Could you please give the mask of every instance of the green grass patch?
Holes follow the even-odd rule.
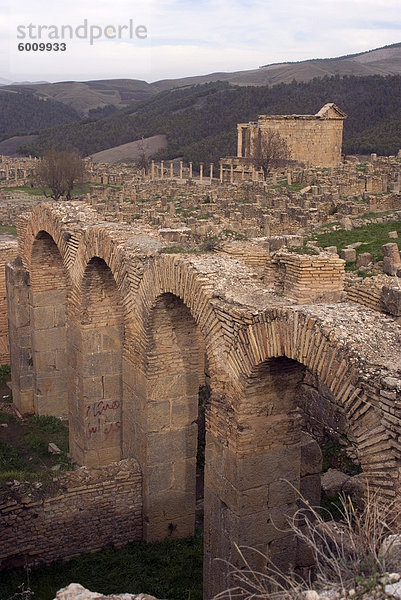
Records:
[[[283,181],[279,180],[277,184],[273,185],[272,188],[277,191],[287,189],[285,190],[297,192],[301,190],[305,187],[305,184],[296,183],[288,184],[287,180]]]
[[[10,380],[11,376],[11,370],[10,365],[0,365],[0,386],[3,386]]]
[[[5,482],[11,479],[16,479],[24,482],[30,474],[33,481],[45,479],[51,471],[51,467],[58,465],[60,470],[70,470],[75,467],[67,455],[69,448],[68,438],[69,434],[68,429],[58,418],[50,416],[35,416],[26,422],[17,420],[14,415],[1,410],[0,415],[0,423],[5,423],[9,426],[4,429],[4,434],[0,429],[0,441],[1,445],[0,460],[0,482]],[[49,454],[48,447],[50,442],[55,443],[62,452],[59,454]],[[13,472],[11,477],[9,473]]]
[[[9,187],[4,187],[0,189],[7,192],[22,192],[32,196],[43,196],[44,192],[42,188],[33,187],[27,186],[7,186]],[[46,193],[50,193],[50,188],[46,188]]]
[[[397,231],[401,238],[401,221],[394,221],[389,223],[376,223],[353,229],[352,231],[341,230],[318,234],[313,238],[317,240],[320,247],[337,246],[338,252],[350,244],[357,242],[362,242],[362,245],[356,249],[357,255],[361,253],[367,252],[371,253],[374,262],[383,260],[382,245],[391,242],[397,242],[397,239],[393,240],[387,236],[390,231]]]
[[[14,415],[7,412],[1,411],[0,412],[0,424],[16,423],[16,419]]]
[[[0,440],[0,473],[5,473],[11,471],[23,471],[26,467],[26,463],[21,456],[17,450],[10,444],[1,439]]]
[[[51,192],[50,188],[31,187],[29,185],[25,186],[12,186],[0,188],[2,190],[8,192],[22,192],[27,194],[31,196],[43,196],[47,195],[49,197]],[[72,193],[72,197],[80,196],[90,192],[90,186],[93,184],[87,183],[79,183],[74,186]]]
[[[50,565],[33,568],[30,573],[30,587],[38,600],[50,600],[54,598],[57,590],[73,582],[78,582],[90,590],[105,594],[128,593],[147,593],[159,598],[175,600],[202,600],[202,579],[203,543],[202,536],[199,534],[194,537],[181,540],[169,539],[154,543],[136,542],[119,549],[109,548],[96,553],[84,554],[65,563],[58,562]],[[16,592],[21,584],[27,585],[26,575],[23,569],[3,573],[0,583],[0,598],[4,600]]]
[[[11,225],[0,225],[0,234],[7,234],[15,236],[17,235],[16,228],[15,226]]]

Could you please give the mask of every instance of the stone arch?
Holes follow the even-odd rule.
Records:
[[[124,438],[127,443],[126,450],[138,459],[142,467],[143,476],[144,520],[144,537],[149,541],[168,537],[184,537],[194,534],[196,493],[196,466],[198,403],[199,388],[201,381],[200,372],[203,367],[204,346],[195,321],[189,309],[181,299],[170,293],[163,293],[156,298],[149,317],[145,340],[146,358],[140,371],[134,374],[141,376],[141,385],[137,385],[131,390],[130,401],[126,401],[126,412],[124,422]]]
[[[373,384],[369,375],[369,367],[345,340],[339,340],[332,328],[306,310],[275,309],[258,316],[251,325],[242,329],[228,353],[228,368],[231,374],[230,397],[224,400],[232,407],[231,421],[226,428],[226,436],[214,436],[209,458],[211,466],[208,481],[207,497],[216,507],[215,524],[211,524],[210,542],[206,541],[206,594],[211,596],[229,584],[226,570],[213,565],[213,558],[217,556],[236,562],[237,558],[233,545],[258,547],[264,554],[270,549],[271,555],[281,567],[296,559],[291,553],[291,541],[284,532],[286,517],[295,509],[296,493],[279,479],[288,479],[299,490],[301,468],[300,419],[294,394],[305,368],[317,375],[332,392],[339,406],[343,408],[357,445],[362,469],[371,486],[379,488],[382,494],[392,498],[396,492],[398,466],[379,393],[380,382]],[[219,540],[218,547],[208,552],[208,547],[215,538]],[[255,569],[263,568],[263,564],[254,564]],[[219,539],[216,535],[220,528],[223,533]]]
[[[357,444],[363,470],[371,485],[379,487],[391,497],[394,493],[394,461],[389,459],[393,454],[390,434],[385,425],[386,409],[380,398],[380,381],[371,382],[368,367],[357,354],[352,346],[338,339],[332,329],[325,327],[321,321],[306,312],[296,311],[284,311],[280,314],[276,313],[266,315],[243,331],[236,348],[236,359],[242,366],[242,377],[249,378],[257,366],[270,358],[287,357],[304,366],[321,380],[331,391],[338,404],[344,411]],[[378,464],[382,463],[379,471]]]
[[[213,387],[217,351],[223,351],[222,332],[212,304],[210,289],[205,280],[191,263],[176,256],[163,255],[152,259],[145,268],[136,292],[126,349],[124,368],[125,410],[123,429],[124,456],[135,456],[142,466],[144,481],[144,534],[146,539],[157,539],[168,535],[183,536],[193,534],[195,511],[195,471],[197,403],[199,387],[207,362]],[[158,376],[165,385],[154,385]],[[173,454],[178,451],[181,459]]]
[[[136,291],[131,322],[132,328],[130,335],[131,354],[135,359],[144,361],[146,357],[145,341],[153,308],[158,297],[166,293],[172,294],[181,300],[189,309],[205,341],[205,350],[212,378],[222,355],[227,347],[223,327],[221,327],[219,315],[213,301],[213,293],[212,286],[203,273],[196,271],[196,261],[192,264],[188,257],[167,254],[155,257],[146,267],[141,275],[141,279]]]
[[[68,395],[65,383],[66,375],[66,306],[68,282],[68,277],[60,251],[52,236],[44,230],[39,230],[35,237],[30,248],[30,288],[29,292],[30,320],[32,328],[32,354],[34,374],[34,414],[45,415],[67,416],[68,412]]]
[[[83,273],[80,289],[80,295],[76,299],[76,305],[72,311],[69,330],[68,357],[70,397],[70,451],[73,457],[79,464],[94,465],[104,465],[121,459],[122,383],[122,357],[124,338],[124,315],[122,299],[115,280],[110,268],[102,258],[94,255],[88,262]]]

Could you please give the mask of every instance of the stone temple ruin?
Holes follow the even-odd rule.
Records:
[[[270,131],[278,132],[281,138],[285,140],[288,146],[291,160],[309,167],[336,167],[341,161],[343,126],[343,121],[347,118],[346,114],[333,103],[327,103],[314,115],[259,115],[257,122],[241,123],[237,125],[238,136],[237,141],[237,157],[228,157],[220,160],[223,167],[227,169],[232,166],[237,169],[243,169],[249,175],[251,164],[251,160],[259,134],[264,135]]]
[[[248,256],[250,245],[238,243],[233,253],[165,254],[168,243],[151,225],[104,221],[97,211],[81,202],[39,204],[18,221],[18,256],[7,268],[13,399],[20,412],[69,416],[71,457],[83,468],[66,475],[56,497],[11,501],[0,506],[0,515],[6,525],[0,532],[0,560],[3,567],[28,558],[31,562],[75,555],[74,551],[94,550],[109,542],[119,545],[136,539],[153,540],[191,535],[195,527],[198,388],[207,383],[212,391],[207,407],[204,488],[204,597],[208,599],[229,585],[226,565],[216,558],[237,562],[236,545],[257,547],[281,566],[308,567],[312,559],[285,529],[286,519],[297,510],[297,489],[316,505],[320,497],[320,451],[310,433],[318,434],[328,423],[350,439],[368,484],[390,500],[401,495],[401,349],[399,304],[364,306],[363,290],[354,289],[352,298],[344,288],[344,261],[334,254],[300,255],[285,247],[273,254],[273,239],[265,238],[257,253],[257,271]]]

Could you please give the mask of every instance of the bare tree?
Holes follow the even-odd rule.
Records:
[[[71,200],[71,195],[73,188],[75,182],[82,181],[85,170],[85,166],[83,161],[76,151],[63,151],[49,150],[40,161],[36,169],[35,178],[38,185],[44,189],[44,194],[58,201],[63,195],[66,200]],[[50,188],[51,192],[49,195],[45,190],[45,188]]]
[[[251,155],[252,164],[258,169],[262,169],[265,181],[272,170],[283,167],[290,163],[291,157],[291,152],[285,139],[283,139],[277,131],[271,129],[263,130],[259,130]]]

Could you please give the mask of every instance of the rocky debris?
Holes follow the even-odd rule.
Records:
[[[48,445],[48,452],[52,454],[61,454],[61,451],[59,447],[54,443],[50,442]]]
[[[157,600],[154,597],[143,593],[137,594],[129,594],[125,593],[116,595],[105,595],[90,591],[79,584],[75,583],[71,583],[71,584],[57,592],[55,600]]]
[[[401,287],[397,287],[383,286],[382,291],[382,301],[385,309],[388,313],[397,317],[401,317]]]
[[[401,534],[393,534],[386,537],[383,542],[380,548],[379,552],[379,556],[384,557],[388,565],[392,570],[397,571],[401,571]]]
[[[328,471],[322,475],[321,480],[322,488],[327,496],[334,496],[342,491],[345,484],[350,478],[350,476],[336,469],[328,469]]]
[[[401,259],[400,254],[397,243],[388,243],[382,246],[384,259],[383,260],[383,269],[384,273],[392,276],[396,275],[398,270],[401,266]]]
[[[347,262],[355,262],[356,260],[356,252],[355,248],[353,248],[347,247],[349,248],[344,248],[341,252],[340,257]]]

